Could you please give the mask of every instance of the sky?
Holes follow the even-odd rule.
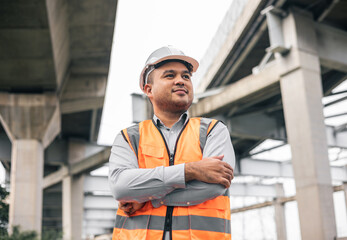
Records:
[[[139,76],[149,55],[155,50],[166,45],[171,45],[180,49],[186,54],[200,61],[207,49],[209,45],[233,0],[220,0],[216,1],[210,0],[174,0],[119,0],[117,12],[110,67],[108,82],[100,129],[98,143],[104,145],[111,145],[115,137],[120,130],[129,126],[132,124],[132,110],[131,93],[141,93],[139,86]]]

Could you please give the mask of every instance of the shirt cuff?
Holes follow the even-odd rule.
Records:
[[[184,188],[186,187],[185,182],[185,164],[180,164],[176,165],[167,167],[164,168],[164,182],[167,187],[180,188]]]

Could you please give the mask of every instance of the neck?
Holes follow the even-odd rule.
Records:
[[[170,128],[178,121],[180,117],[184,112],[184,111],[182,112],[175,113],[169,112],[155,112],[155,114],[163,123],[163,124],[169,128]]]

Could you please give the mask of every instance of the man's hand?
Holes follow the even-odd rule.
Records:
[[[128,202],[120,201],[118,205],[119,209],[123,210],[127,215],[128,216],[132,215],[134,213],[138,210],[142,208],[145,204],[145,203],[132,202]]]
[[[201,161],[186,163],[185,168],[185,176],[186,182],[193,180],[197,180],[208,183],[214,183],[223,185],[227,188],[229,188],[232,180],[234,176],[233,173],[233,168],[227,163],[222,161],[224,154],[219,156],[204,158]]]

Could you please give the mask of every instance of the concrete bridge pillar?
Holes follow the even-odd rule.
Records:
[[[276,183],[276,197],[277,195],[275,206],[274,204],[275,214],[276,232],[278,240],[286,240],[287,238],[286,228],[285,213],[284,203],[281,203],[280,198],[282,198],[284,197],[284,193],[283,184],[278,183],[277,185]]]
[[[16,225],[20,225],[22,230],[33,230],[40,231],[41,229],[42,195],[42,191],[43,161],[43,147],[41,142],[35,139],[21,139],[12,141],[11,177],[10,208],[10,226]]]
[[[84,174],[78,174],[74,175],[70,174],[63,177],[63,215],[62,213],[63,220],[63,230],[64,240],[80,240],[82,236],[83,211],[84,209],[83,205],[84,203]],[[88,148],[84,142],[70,140],[69,144],[68,163],[69,165],[78,163],[85,159],[86,153],[88,150]]]
[[[322,84],[319,58],[317,52],[317,38],[315,30],[313,17],[308,13],[300,9],[291,9],[288,16],[284,18],[282,24],[284,36],[285,44],[291,47],[290,53],[284,56],[277,56],[278,63],[284,64],[284,67],[288,67],[288,71],[282,73],[280,83],[287,134],[289,143],[291,147],[293,168],[296,186],[296,190],[302,239],[324,239],[328,240],[336,238],[336,228],[334,212],[333,195],[326,133],[324,121],[322,101]]]
[[[72,176],[65,176],[63,180],[63,215],[62,213],[63,221],[63,240],[81,240],[82,234],[83,213],[84,207],[83,208],[84,198],[84,174]]]
[[[6,132],[12,143],[11,172],[10,204],[9,219],[10,228],[19,224],[22,230],[34,230],[41,234],[42,210],[42,189],[44,158],[44,150],[57,135],[60,131],[60,121],[59,102],[57,98],[54,94],[16,94],[0,93],[0,120]]]

